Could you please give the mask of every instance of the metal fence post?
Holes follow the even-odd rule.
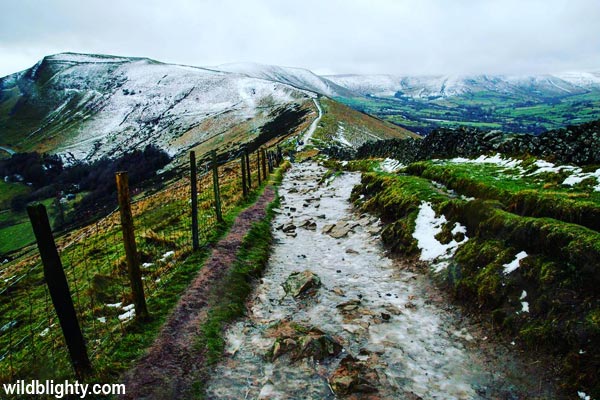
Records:
[[[198,219],[198,204],[197,181],[197,166],[196,162],[195,151],[190,151],[190,170],[191,192],[191,205],[192,237],[192,242],[193,250],[195,251],[199,249],[199,242]]]
[[[48,289],[62,329],[75,373],[80,379],[91,372],[91,365],[89,360],[85,343],[79,324],[62,264],[56,247],[45,207],[40,204],[27,207],[27,211],[30,219],[42,261],[44,274]]]
[[[116,181],[118,193],[118,199],[127,265],[129,278],[133,296],[136,315],[136,319],[141,320],[146,320],[149,316],[144,295],[144,291],[139,262],[135,239],[133,219],[131,211],[127,172],[116,172]]]

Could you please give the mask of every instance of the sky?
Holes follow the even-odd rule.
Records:
[[[251,62],[308,68],[319,74],[393,74],[402,75],[495,73],[510,74],[548,73],[576,70],[600,72],[600,0],[308,0],[296,1],[274,0],[21,0],[0,0],[0,77],[31,67],[45,55],[69,51],[76,52],[148,57],[165,62],[201,66],[211,66],[234,62]]]

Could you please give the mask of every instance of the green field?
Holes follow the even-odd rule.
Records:
[[[600,115],[600,91],[596,90],[588,93],[554,98],[537,98],[529,96],[510,96],[492,92],[472,93],[443,98],[427,99],[415,99],[403,97],[338,97],[337,100],[351,107],[405,127],[419,133],[425,133],[437,127],[446,127],[469,126],[484,129],[498,129],[506,132],[525,133],[540,133],[546,130],[556,129],[572,124],[578,124],[598,119]]]

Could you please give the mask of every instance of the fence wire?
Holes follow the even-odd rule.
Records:
[[[127,335],[126,327],[134,319],[135,314],[128,276],[119,212],[116,210],[96,222],[55,239],[92,365],[99,363],[113,345]],[[72,377],[73,372],[62,332],[44,277],[42,265],[38,251],[23,252],[20,257],[0,266],[0,383],[13,382],[17,379],[54,379]],[[145,294],[151,314],[153,299],[167,289],[181,262],[192,252],[191,183],[189,176],[185,176],[156,193],[137,195],[131,203],[137,245]],[[214,238],[218,223],[215,210],[212,170],[209,164],[198,165],[197,191],[198,195],[198,228],[200,245],[205,246]],[[228,215],[243,199],[240,153],[218,165],[222,215]],[[252,191],[258,188],[258,174],[263,172],[255,151],[250,157]]]

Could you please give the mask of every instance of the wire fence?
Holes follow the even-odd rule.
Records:
[[[118,209],[96,222],[55,239],[56,245],[68,284],[78,321],[92,366],[100,364],[111,347],[128,334],[126,326],[136,318],[119,211]],[[0,272],[0,383],[13,382],[17,379],[55,379],[73,376],[73,369],[57,313],[54,307],[39,253],[31,250],[18,258],[2,265]],[[159,192],[138,196],[131,201],[138,258],[144,292],[152,314],[152,300],[168,287],[180,264],[193,250],[191,184],[190,175],[186,175]],[[197,191],[198,195],[197,227],[200,246],[207,246],[215,237],[219,223],[215,207],[219,201],[222,214],[227,215],[244,200],[244,194],[248,195],[267,179],[263,171],[267,173],[283,159],[279,151],[257,151],[246,156],[243,150],[233,158],[220,161],[217,170],[219,199],[215,199],[215,185],[211,162],[198,165]]]

